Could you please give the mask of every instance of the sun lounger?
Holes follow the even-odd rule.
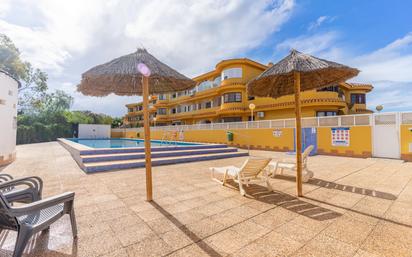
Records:
[[[239,185],[240,194],[244,196],[245,192],[243,186],[244,185],[249,186],[249,183],[253,180],[262,180],[266,182],[266,185],[269,191],[272,191],[272,188],[269,182],[269,178],[267,173],[265,169],[268,165],[271,159],[267,158],[249,157],[240,168],[235,166],[218,167],[214,167],[210,168],[212,174],[212,179],[218,182],[223,185],[225,185],[228,179],[231,178]],[[215,177],[215,173],[219,173],[223,174],[223,180],[220,180]],[[258,177],[259,173],[263,173],[263,177]]]
[[[296,172],[296,159],[283,159],[285,160],[277,161],[271,161],[269,165],[271,168],[271,176],[274,178],[276,174],[280,174],[283,175],[284,170],[287,170]],[[303,182],[307,182],[308,180],[314,176],[314,173],[307,168],[307,164],[309,155],[315,146],[311,145],[306,148],[302,154],[302,178]],[[278,172],[279,169],[279,173]]]

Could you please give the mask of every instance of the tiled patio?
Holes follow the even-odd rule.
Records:
[[[378,256],[412,256],[412,163],[404,163],[394,160],[344,158],[340,157],[318,156],[310,158],[309,166],[315,173],[315,179],[304,185],[305,198],[295,198],[295,183],[286,177],[279,177],[271,181],[276,191],[269,194],[264,186],[254,185],[247,189],[249,197],[242,197],[237,190],[221,186],[211,180],[208,168],[212,166],[240,165],[245,157],[159,167],[154,167],[154,203],[145,202],[145,192],[144,169],[138,169],[87,175],[79,168],[68,152],[56,142],[19,146],[17,161],[2,170],[17,177],[31,175],[41,176],[45,180],[44,197],[67,191],[76,191],[75,207],[79,231],[77,242],[72,240],[68,216],[52,226],[49,233],[41,233],[34,238],[26,250],[27,256],[82,256],[86,257],[103,256],[112,257],[135,256],[353,256],[361,257]],[[16,236],[15,232],[1,231],[0,236],[0,256],[11,256]],[[283,153],[252,151],[253,155],[270,156],[276,158],[284,157]]]

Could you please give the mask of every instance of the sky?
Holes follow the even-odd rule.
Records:
[[[61,89],[74,97],[73,110],[89,110],[114,116],[123,116],[126,112],[125,104],[141,100],[138,96],[129,97],[112,95],[102,98],[84,96],[76,91],[76,85],[80,82],[82,73],[94,66],[135,51],[139,47],[144,47],[160,60],[189,77],[212,70],[220,60],[232,58],[249,58],[265,64],[281,60],[293,48],[300,51],[358,68],[362,72],[351,81],[373,84],[374,89],[367,97],[368,108],[373,109],[378,105],[384,105],[384,111],[412,111],[412,15],[412,1],[398,0],[352,0],[338,1],[304,0],[155,0],[139,0],[0,0],[0,32],[9,36],[20,50],[23,59],[48,73],[50,90]]]

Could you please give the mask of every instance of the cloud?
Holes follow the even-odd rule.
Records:
[[[367,54],[361,55],[353,60],[353,64],[360,67],[362,71],[359,77],[360,80],[391,81],[404,82],[412,82],[412,74],[411,70],[412,64],[412,33],[408,33],[404,37],[394,40],[393,42],[382,48]]]
[[[335,16],[331,17],[332,16],[321,16],[315,21],[310,23],[308,27],[308,31],[313,31],[320,27],[322,24],[329,23],[333,22],[336,18]]]
[[[374,110],[377,105],[384,105],[384,111],[410,111],[412,108],[412,103],[411,99],[412,93],[412,82],[381,81],[373,81],[374,89],[371,93],[368,94],[368,99],[367,103],[369,108]]]
[[[289,17],[294,8],[294,0],[265,0],[247,1],[231,0],[219,1],[171,0],[167,2],[160,0],[145,1],[127,0],[79,0],[65,1],[43,0],[34,1],[24,0],[13,0],[12,8],[2,8],[4,16],[0,16],[0,30],[10,36],[22,52],[22,56],[36,66],[48,72],[50,77],[49,84],[51,88],[64,88],[68,91],[67,81],[75,85],[80,81],[80,74],[93,66],[131,52],[142,45],[161,60],[189,76],[193,76],[212,69],[216,63],[222,59],[241,56],[245,52],[258,46],[266,39],[280,28]],[[96,100],[75,96],[75,108],[96,109]],[[105,109],[110,113],[118,115],[124,113],[123,98],[117,98],[120,106]]]
[[[10,2],[12,1],[8,0],[3,0],[1,1],[0,2],[0,17],[2,17],[9,11],[10,7]]]
[[[339,33],[336,31],[329,31],[325,32],[312,34],[307,34],[293,38],[289,38],[276,45],[276,51],[288,51],[291,49],[295,49],[302,52],[314,55],[321,57],[327,57],[336,60],[341,59],[343,55],[342,49],[340,48],[338,43],[339,37]]]
[[[412,107],[411,95],[412,97],[412,33],[407,33],[403,37],[396,39],[387,45],[373,51],[358,55],[352,51],[347,45],[340,44],[341,36],[338,32],[334,31],[325,32],[311,33],[297,37],[287,39],[277,45],[276,51],[284,51],[293,48],[304,52],[327,59],[340,62],[356,68],[360,69],[361,73],[350,81],[370,83],[374,86],[374,90],[368,94],[368,107],[374,109],[376,105],[380,104],[384,105],[386,111],[395,111],[410,110]]]
[[[125,32],[126,36],[148,47],[153,51],[168,60],[174,60],[180,69],[192,75],[209,70],[219,61],[223,58],[229,58],[257,46],[272,33],[278,30],[287,19],[294,5],[293,1],[280,1],[268,6],[267,1],[195,1],[190,4],[183,1],[175,1],[158,12],[161,5],[162,0],[154,0],[145,6],[139,15],[131,22],[126,25]]]

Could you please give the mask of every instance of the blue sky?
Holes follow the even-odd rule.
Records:
[[[75,86],[80,80],[81,73],[93,66],[134,51],[141,44],[161,60],[190,77],[212,69],[222,59],[246,57],[265,63],[279,61],[292,48],[359,68],[362,73],[352,81],[371,83],[376,88],[368,95],[367,104],[372,110],[378,104],[384,104],[384,111],[403,111],[412,109],[412,32],[412,1],[361,0],[357,1],[263,0],[182,1],[178,0],[111,0],[67,1],[45,0],[32,1],[26,0],[0,0],[0,31],[9,35],[20,49],[24,58],[48,73],[50,89],[63,89],[75,97],[74,109],[85,109],[120,116],[127,111],[123,104],[138,100],[138,97],[123,97],[111,96],[104,98],[85,97],[75,91]]]

